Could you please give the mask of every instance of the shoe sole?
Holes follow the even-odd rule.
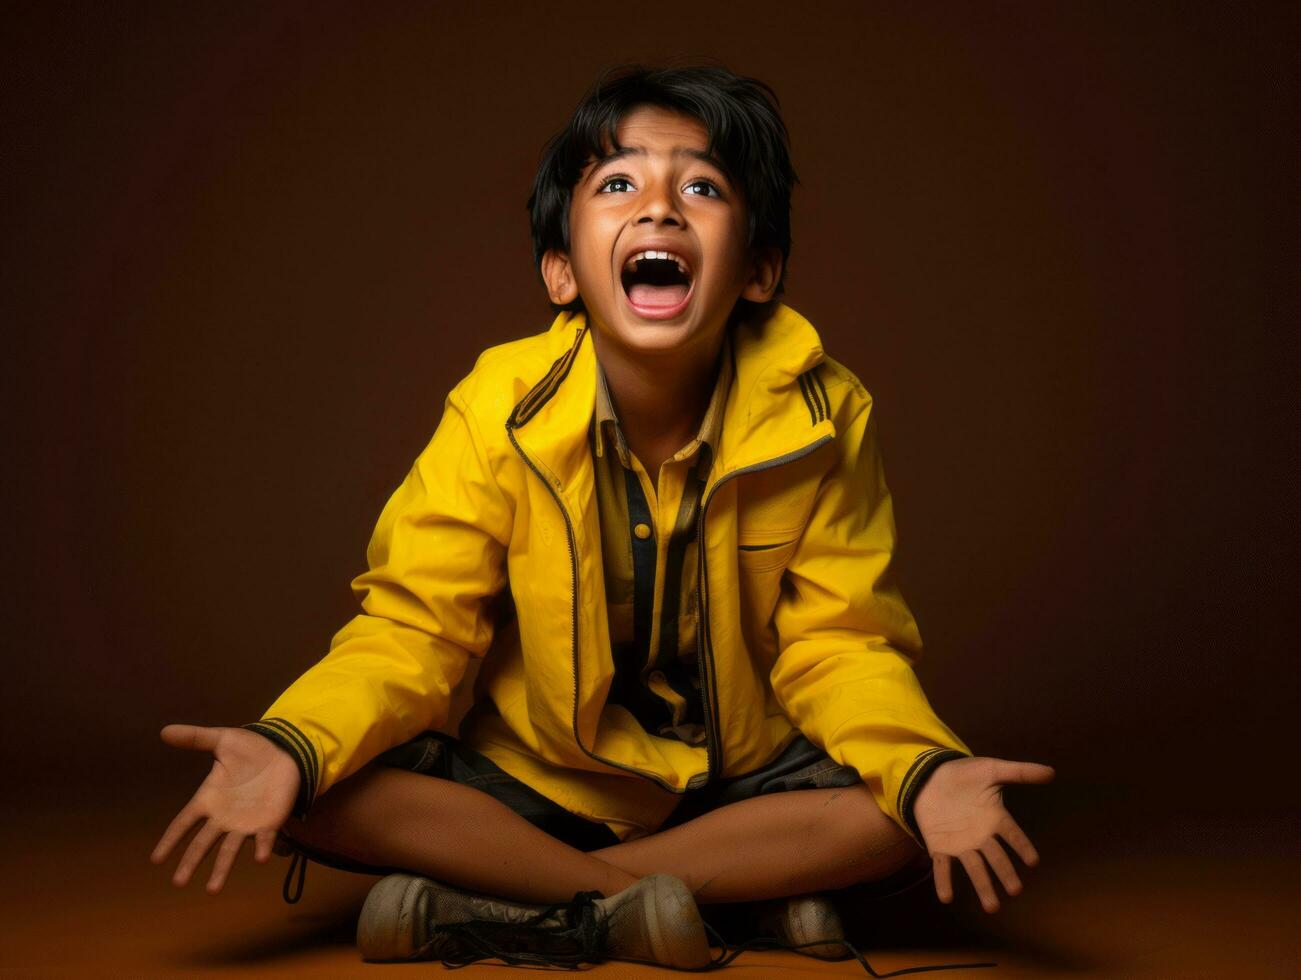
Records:
[[[797,944],[827,940],[823,945],[808,946],[794,951],[805,955],[824,960],[842,960],[852,957],[847,948],[838,941],[844,938],[843,925],[837,910],[830,900],[820,897],[806,899],[798,906],[799,914],[791,917],[790,923],[793,942]]]
[[[417,958],[425,941],[423,917],[419,913],[420,898],[434,883],[428,879],[404,874],[393,874],[384,878],[370,890],[359,916],[356,941],[363,960],[375,962],[399,961]]]
[[[437,885],[431,879],[405,874],[393,874],[382,879],[369,892],[359,916],[356,939],[362,959],[369,962],[405,961],[422,958],[428,938],[425,934],[428,916],[427,899]],[[640,897],[642,918],[652,959],[620,956],[615,949],[607,953],[610,958],[653,963],[677,969],[693,970],[707,966],[711,958],[711,952],[692,894],[682,882],[669,876],[655,875],[652,887],[644,889]]]
[[[642,896],[643,914],[654,963],[677,969],[691,970],[704,968],[710,962],[711,954],[693,895],[681,880],[666,875],[653,875],[653,888],[646,889]]]

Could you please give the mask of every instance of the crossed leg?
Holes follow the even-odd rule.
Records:
[[[653,835],[589,853],[637,877],[664,871],[687,883],[699,903],[744,902],[844,888],[857,883],[880,879],[902,869],[922,852],[909,836],[881,812],[866,785],[860,784],[844,788],[808,789],[769,794],[725,806]]]
[[[749,901],[837,888],[883,877],[903,867],[920,852],[911,839],[880,811],[866,786],[792,791],[757,797],[711,811],[695,819],[641,839],[586,853],[550,836],[489,795],[451,781],[398,769],[370,766],[343,781],[321,797],[306,821],[290,820],[283,832],[308,848],[382,868],[402,868],[472,890],[525,902],[549,903],[569,901],[577,891],[596,890],[612,896],[650,873],[667,873],[682,879],[702,903]]]

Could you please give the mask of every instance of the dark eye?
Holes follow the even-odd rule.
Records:
[[[631,181],[624,177],[612,177],[606,179],[600,186],[598,193],[623,193],[632,189]]]
[[[701,179],[693,181],[684,188],[684,191],[689,194],[711,197],[720,197],[722,193],[709,181]]]

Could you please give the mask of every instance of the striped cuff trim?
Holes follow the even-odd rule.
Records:
[[[913,812],[917,795],[936,768],[943,763],[951,760],[969,758],[968,754],[950,748],[932,748],[918,755],[905,775],[900,787],[897,799],[897,809],[912,835],[920,842],[924,842]]]
[[[260,721],[241,726],[267,738],[289,753],[297,763],[300,773],[300,782],[298,796],[295,804],[294,815],[300,819],[304,817],[314,801],[319,780],[320,767],[318,756],[311,742],[296,726],[280,718],[265,718]]]

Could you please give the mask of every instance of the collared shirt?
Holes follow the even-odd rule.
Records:
[[[705,741],[698,658],[698,560],[697,523],[702,492],[718,447],[724,407],[733,372],[729,337],[725,335],[714,389],[697,435],[662,464],[656,482],[628,447],[616,416],[603,369],[598,361],[596,407],[590,432],[601,533],[602,556],[615,675],[607,702],[627,708],[647,732],[701,746]]]

